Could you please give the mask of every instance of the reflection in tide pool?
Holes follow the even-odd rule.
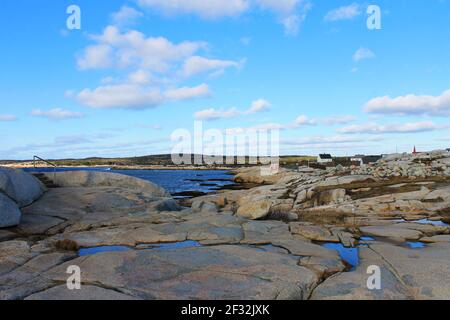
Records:
[[[138,244],[137,249],[146,249],[165,250],[172,250],[186,248],[200,247],[201,245],[199,242],[195,241],[184,241],[182,242],[169,243],[157,244],[147,244],[139,245]]]
[[[437,226],[450,226],[450,225],[441,221],[433,221],[426,219],[421,219],[423,220],[413,221],[414,223],[425,224]]]
[[[426,247],[426,245],[422,242],[407,242],[406,244],[412,249],[422,249]]]
[[[133,248],[125,246],[100,246],[98,247],[84,248],[79,250],[78,255],[81,256],[85,256],[90,255],[107,252],[116,252],[129,251],[133,250]]]
[[[347,248],[342,245],[343,244],[331,243],[327,243],[322,246],[328,249],[336,250],[339,254],[342,260],[343,260],[353,267],[349,271],[354,271],[359,264],[360,263],[359,256],[359,248]]]

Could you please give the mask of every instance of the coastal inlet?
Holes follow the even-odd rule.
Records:
[[[166,190],[176,199],[190,198],[204,195],[218,191],[230,187],[236,187],[232,176],[229,171],[223,170],[115,170],[107,168],[57,168],[56,172],[79,171],[92,171],[116,173],[130,176],[152,182],[162,187]],[[23,170],[30,173],[39,172],[53,172],[54,168],[27,168]]]

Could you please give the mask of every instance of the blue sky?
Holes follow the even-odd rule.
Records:
[[[450,0],[396,0],[368,2],[303,0],[129,0],[94,1],[90,0],[3,0],[0,6],[0,67],[0,159],[30,159],[34,154],[49,158],[100,156],[134,156],[170,152],[174,144],[169,137],[178,128],[193,130],[194,120],[202,120],[205,128],[225,129],[229,128],[276,127],[281,129],[281,154],[315,154],[326,152],[342,155],[411,151],[415,144],[420,151],[450,147]],[[382,30],[368,30],[366,8],[372,4],[381,7]],[[81,30],[68,30],[66,8],[74,4],[81,8]]]

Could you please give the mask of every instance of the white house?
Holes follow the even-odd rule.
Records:
[[[331,155],[329,154],[320,154],[317,159],[317,162],[320,163],[329,163],[333,162],[333,159]]]

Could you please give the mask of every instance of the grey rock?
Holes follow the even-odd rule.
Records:
[[[38,179],[31,175],[21,170],[2,167],[0,167],[0,193],[4,193],[17,203],[17,205],[21,208],[31,204],[42,196],[45,191],[45,187],[43,185]]]
[[[4,228],[19,225],[22,214],[16,203],[4,194],[0,193],[0,228]]]

